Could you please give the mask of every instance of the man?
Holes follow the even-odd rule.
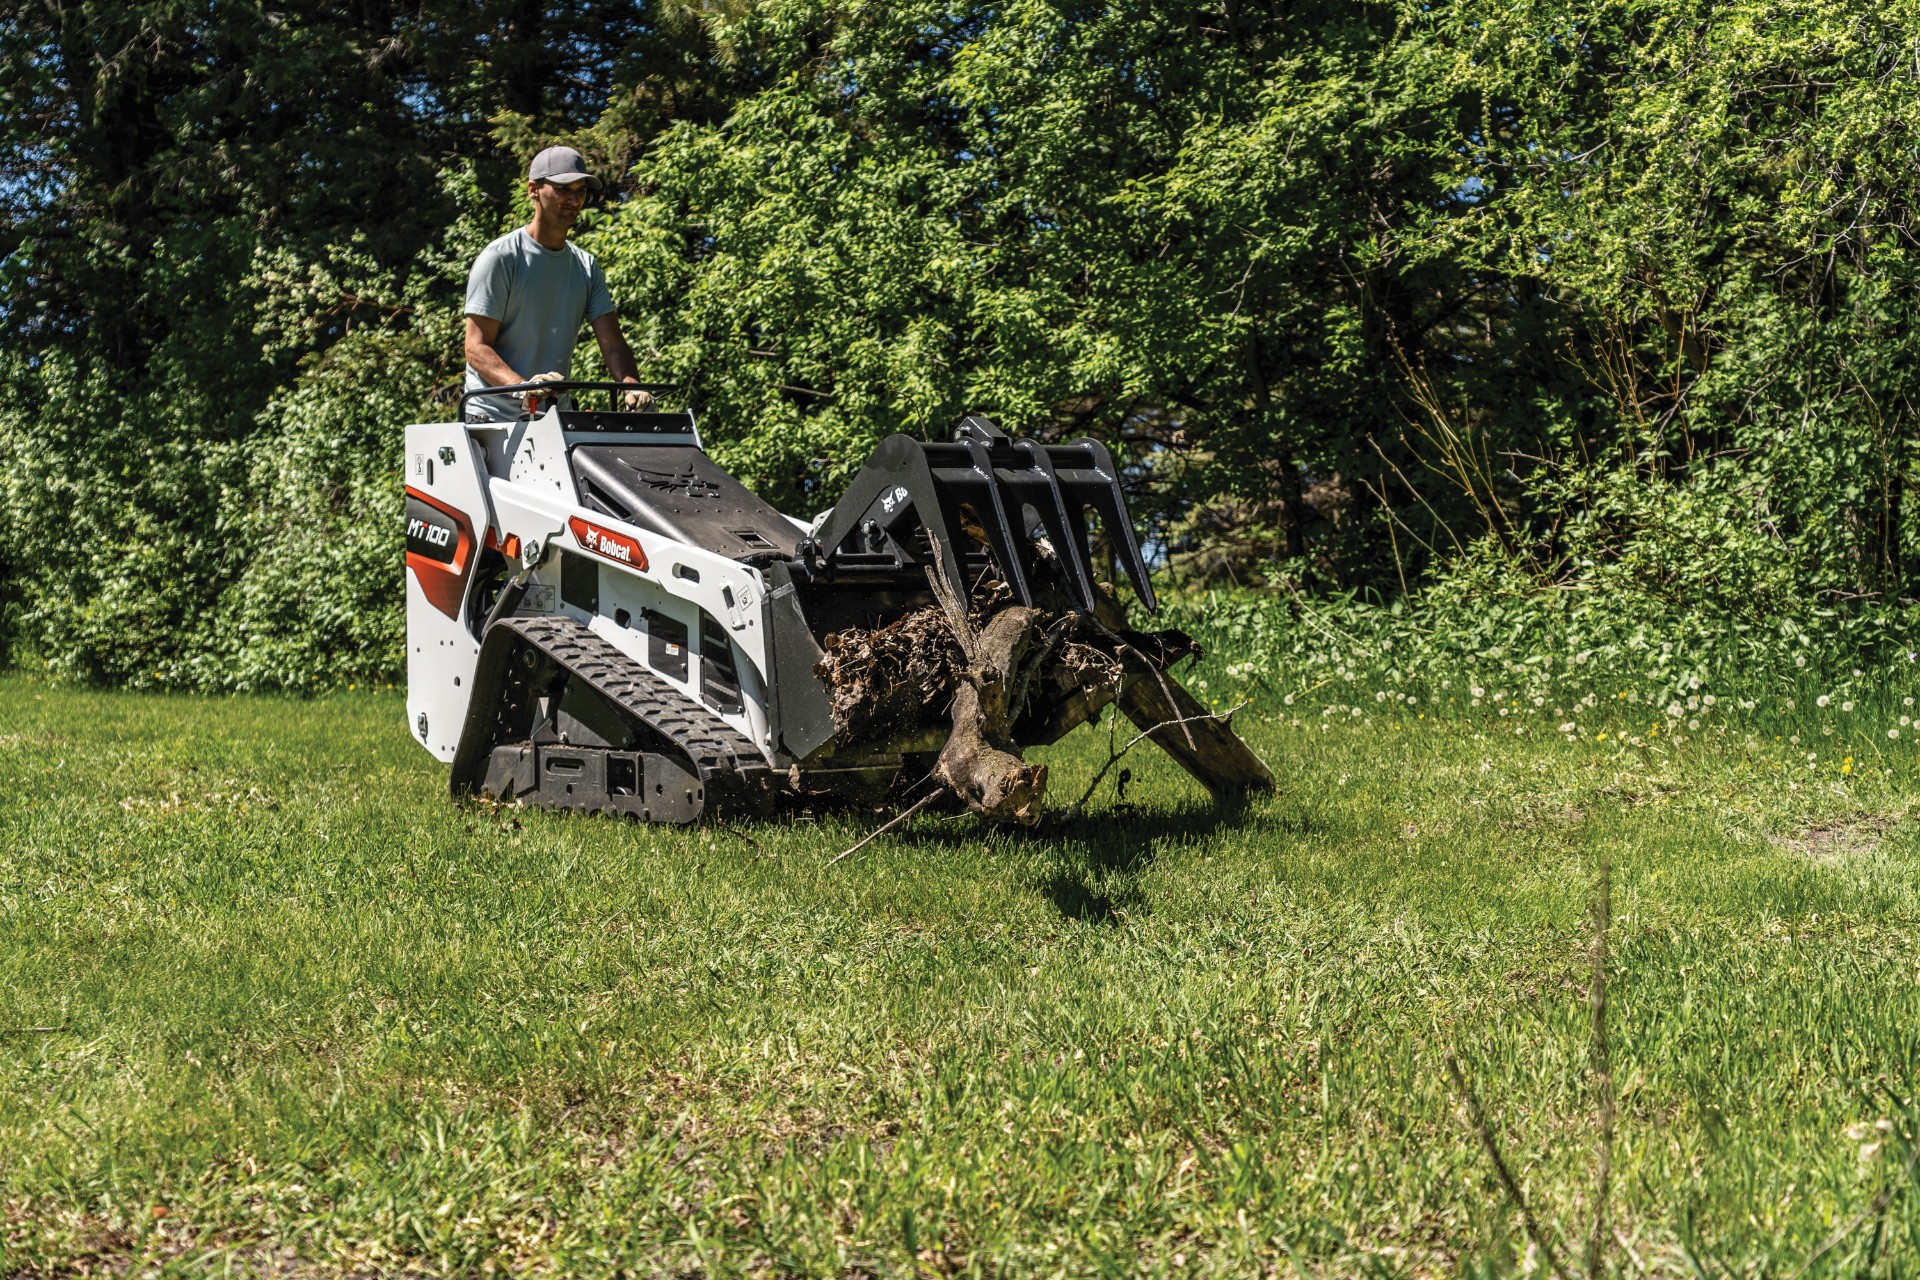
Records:
[[[470,271],[465,311],[466,389],[570,379],[573,352],[582,322],[589,322],[608,370],[618,382],[638,382],[633,354],[621,330],[604,274],[592,256],[567,241],[590,190],[599,190],[602,181],[587,172],[579,151],[558,145],[539,152],[529,167],[528,191],[534,207],[533,221],[486,246]],[[477,397],[468,402],[468,417],[483,421],[509,421],[522,414],[525,392]],[[651,396],[638,390],[620,395],[621,408],[637,410],[651,406]]]

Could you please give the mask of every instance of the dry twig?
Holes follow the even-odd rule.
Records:
[[[945,788],[937,788],[849,848],[829,860],[826,866],[832,866],[853,854],[879,836],[901,824],[943,794]]]
[[[1201,720],[1209,720],[1222,723],[1228,722],[1235,713],[1249,705],[1245,700],[1224,712],[1185,717],[1159,722],[1138,733],[1117,752],[1112,749],[1110,733],[1108,760],[1102,765],[1081,796],[1065,815],[1067,820],[1077,819],[1107,772],[1138,744],[1160,729]]]
[[[1477,1099],[1469,1087],[1455,1055],[1449,1051],[1445,1056],[1445,1062],[1455,1086],[1462,1098],[1467,1120],[1479,1139],[1507,1196],[1520,1212],[1527,1235],[1547,1261],[1551,1270],[1561,1280],[1570,1280],[1552,1244],[1541,1227],[1502,1155]]]
[[[1591,1016],[1590,1060],[1596,1099],[1597,1140],[1595,1156],[1595,1185],[1593,1217],[1586,1256],[1588,1280],[1600,1280],[1604,1270],[1612,1150],[1615,1134],[1615,1105],[1606,1014],[1607,1004],[1608,933],[1611,913],[1611,856],[1602,851],[1593,907],[1594,936],[1591,947],[1592,972],[1589,993]]]
[[[746,843],[757,854],[763,854],[762,846],[751,836],[716,815],[712,820],[717,829],[722,830]]]

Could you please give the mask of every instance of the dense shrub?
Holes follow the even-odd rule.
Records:
[[[458,365],[459,308],[468,262],[502,225],[465,170],[446,177],[442,192],[458,216],[405,271],[388,271],[351,243],[317,261],[293,254],[261,255],[249,270],[248,328],[284,352],[312,347],[311,330],[329,324],[343,294],[370,317],[295,362],[285,385],[236,429],[234,402],[192,369],[161,369],[155,387],[125,389],[59,351],[13,377],[42,389],[44,398],[0,404],[0,509],[10,527],[32,532],[12,546],[7,579],[17,594],[12,622],[16,661],[58,677],[124,685],[219,690],[308,689],[395,680],[403,658],[401,445],[406,423],[451,416],[445,392]]]
[[[1424,592],[1384,602],[1347,593],[1313,598],[1297,593],[1213,590],[1185,595],[1166,610],[1167,621],[1194,632],[1209,654],[1188,682],[1217,707],[1247,700],[1291,716],[1379,717],[1384,721],[1453,718],[1486,723],[1505,732],[1620,735],[1637,741],[1741,728],[1810,739],[1842,735],[1880,750],[1910,756],[1916,744],[1915,696],[1920,694],[1920,604],[1838,608],[1807,599],[1782,610],[1729,597],[1716,606],[1677,609],[1672,598],[1620,579],[1606,585],[1546,582],[1490,540],[1477,544]]]
[[[0,21],[9,69],[0,158],[34,179],[0,188],[0,570],[0,620],[17,659],[71,679],[202,688],[299,688],[391,678],[398,658],[400,529],[393,463],[401,428],[458,376],[459,291],[471,253],[518,217],[510,174],[529,151],[563,132],[625,180],[581,233],[609,269],[646,374],[683,384],[720,459],[782,506],[817,509],[887,432],[939,433],[975,409],[1031,434],[1103,436],[1127,460],[1137,513],[1189,591],[1235,583],[1279,593],[1259,616],[1360,599],[1504,649],[1601,654],[1615,671],[1755,660],[1796,636],[1868,662],[1920,576],[1920,434],[1908,393],[1920,368],[1909,12],[1834,0],[1433,6],[1390,0],[1320,0],[1302,5],[841,3],[795,0],[749,5],[501,5],[309,13],[274,25],[169,0],[149,10]]]

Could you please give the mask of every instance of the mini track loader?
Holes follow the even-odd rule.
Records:
[[[1098,517],[1109,550],[1149,612],[1156,601],[1109,451],[1090,438],[1057,445],[1010,439],[983,417],[966,417],[949,443],[893,436],[881,444],[831,510],[809,521],[779,514],[709,459],[692,413],[576,409],[568,392],[630,390],[606,383],[545,383],[487,390],[530,393],[517,422],[416,424],[406,429],[408,719],[417,740],[450,766],[453,793],[674,824],[706,814],[878,800],[937,785],[986,816],[1031,824],[1040,815],[1046,768],[1025,764],[1022,749],[1054,741],[1113,702],[1219,796],[1271,786],[1271,776],[1222,719],[1208,715],[1167,672],[1195,646],[1180,632],[1133,632],[1111,587],[1098,580],[1087,517]]]

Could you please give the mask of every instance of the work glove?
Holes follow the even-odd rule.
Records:
[[[618,408],[624,412],[643,412],[651,409],[654,402],[652,395],[645,390],[635,389],[620,392],[618,396]]]
[[[538,374],[527,380],[532,383],[539,383],[561,381],[565,380],[564,375],[558,372],[550,371]],[[543,394],[533,388],[509,393],[515,398],[524,402],[530,396],[535,396]]]

